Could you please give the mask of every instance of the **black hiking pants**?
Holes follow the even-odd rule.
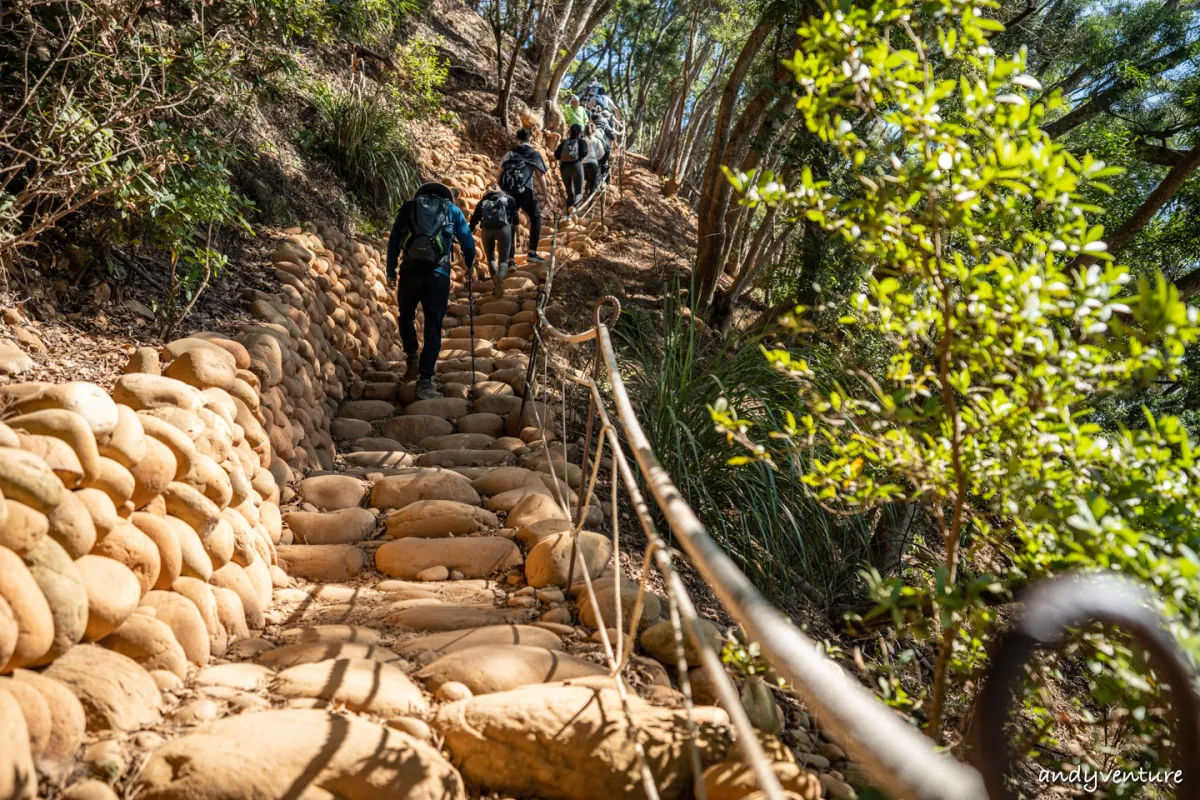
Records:
[[[584,163],[585,179],[585,190],[587,197],[594,193],[597,187],[600,169],[598,163]]]
[[[419,372],[421,380],[433,379],[442,342],[442,327],[447,308],[450,289],[450,276],[424,265],[402,263],[399,271],[398,294],[399,327],[406,358],[410,360],[418,355],[418,340],[415,325],[416,307],[420,305],[424,313],[424,346],[420,353]]]
[[[560,172],[566,195],[565,202],[567,209],[576,206],[582,201],[585,175],[582,162],[560,163]]]
[[[491,273],[493,277],[497,272],[497,258],[500,264],[499,271],[503,273],[507,262],[512,262],[515,251],[515,245],[514,226],[508,225],[495,229],[481,228],[481,234],[484,253]]]
[[[541,222],[539,202],[533,189],[529,188],[513,196],[520,211],[524,211],[529,219],[530,235],[527,252],[536,252],[541,233]],[[512,222],[512,247],[514,251],[517,245],[519,226],[519,214],[517,219]]]

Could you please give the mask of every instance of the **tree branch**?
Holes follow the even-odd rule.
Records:
[[[1173,168],[1177,166],[1187,157],[1187,153],[1163,146],[1141,143],[1138,147],[1138,157],[1146,163]]]
[[[1114,254],[1122,250],[1137,233],[1141,231],[1168,202],[1175,196],[1186,181],[1200,166],[1200,144],[1182,157],[1136,211],[1109,236],[1105,240],[1108,246],[1108,253]],[[1086,268],[1097,261],[1096,256],[1084,255],[1074,261],[1076,268]],[[1181,282],[1176,282],[1178,288]],[[1178,289],[1183,294],[1183,288]]]

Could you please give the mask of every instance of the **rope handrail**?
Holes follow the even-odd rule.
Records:
[[[978,773],[947,756],[937,754],[931,741],[883,706],[861,684],[821,653],[817,645],[792,625],[761,594],[707,532],[659,462],[637,418],[622,378],[608,326],[601,321],[582,334],[567,334],[554,327],[539,310],[539,325],[551,339],[564,342],[596,341],[607,376],[619,426],[649,490],[664,517],[691,562],[728,611],[760,647],[764,656],[820,719],[822,725],[887,789],[897,795],[944,800],[964,800],[986,796]],[[729,680],[716,654],[689,623],[686,630],[695,649],[716,661],[713,670]],[[616,301],[607,297],[600,303]]]

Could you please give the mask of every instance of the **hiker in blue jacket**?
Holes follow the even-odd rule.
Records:
[[[405,381],[417,378],[416,397],[422,400],[443,397],[432,383],[441,346],[443,320],[448,306],[453,240],[458,239],[467,271],[473,268],[477,250],[466,218],[455,202],[451,190],[443,184],[431,182],[421,185],[413,199],[401,205],[389,238],[386,268],[389,283],[397,274],[397,262],[400,257],[398,291],[399,329],[406,356]],[[424,345],[418,361],[418,342],[415,325],[415,316],[418,303],[424,311]]]

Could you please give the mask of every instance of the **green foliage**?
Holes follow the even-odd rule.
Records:
[[[312,98],[317,114],[315,136],[309,143],[329,157],[342,175],[363,199],[384,215],[394,211],[419,185],[418,169],[406,143],[403,119],[396,107],[387,101],[387,94],[383,90],[371,91],[356,83],[352,91],[344,92],[323,87],[316,92]]]
[[[393,88],[392,101],[398,105],[409,118],[419,119],[435,117],[441,111],[443,87],[449,75],[449,59],[439,56],[439,49],[443,40],[439,37],[412,36],[394,48],[392,58],[398,68],[390,83]]]
[[[768,663],[761,657],[761,648],[757,642],[743,644],[731,631],[727,636],[722,648],[721,659],[725,666],[738,675],[746,677],[767,672],[770,668]]]
[[[354,37],[371,40],[383,40],[395,35],[399,23],[416,12],[420,7],[418,0],[325,0],[326,17],[334,27]]]
[[[25,4],[23,11],[0,18],[0,93],[7,113],[0,127],[0,262],[13,259],[53,228],[83,227],[83,212],[90,214],[92,236],[108,245],[131,244],[166,252],[173,268],[164,314],[178,311],[170,298],[190,295],[200,284],[203,271],[224,262],[211,248],[211,230],[232,226],[247,228],[243,215],[249,204],[232,190],[229,164],[242,155],[232,140],[216,123],[235,118],[248,90],[237,76],[244,55],[223,40],[186,25],[164,29],[134,24],[114,34],[108,16],[75,0]]]
[[[150,246],[168,253],[170,269],[166,295],[156,311],[172,320],[177,320],[181,310],[191,303],[204,286],[228,268],[228,257],[213,246],[213,231],[234,227],[253,234],[245,215],[254,205],[232,189],[230,165],[245,156],[237,144],[202,128],[186,133],[172,132],[172,146],[178,154],[177,163],[158,176],[146,176],[141,183],[148,201],[127,219],[124,230],[114,231],[114,243]]]
[[[364,42],[382,42],[393,37],[402,23],[422,8],[420,0],[230,0],[216,6],[217,12],[226,18],[240,20],[262,40],[277,39],[285,43],[303,40],[326,44],[345,37]]]
[[[803,465],[802,483],[822,505],[842,513],[859,513],[897,502],[918,504],[933,523],[938,560],[918,561],[901,580],[867,574],[878,609],[915,638],[934,640],[938,653],[930,696],[921,709],[934,736],[942,737],[945,706],[967,700],[960,681],[980,669],[998,617],[986,598],[1068,569],[1113,569],[1153,586],[1177,636],[1190,640],[1200,625],[1200,472],[1184,427],[1176,417],[1147,415],[1140,427],[1103,427],[1096,419],[1096,404],[1176,373],[1186,346],[1198,340],[1196,315],[1161,276],[1136,279],[1106,256],[1102,229],[1088,219],[1100,210],[1085,201],[1117,172],[1089,155],[1076,156],[1041,132],[1039,122],[1062,103],[1054,92],[1041,104],[1030,101],[1041,85],[1026,72],[1024,52],[1001,58],[988,43],[1000,25],[984,16],[989,2],[879,0],[858,6],[844,5],[803,25],[791,69],[801,90],[797,105],[810,131],[833,146],[863,191],[839,197],[806,169],[795,188],[729,173],[752,201],[777,204],[832,231],[869,271],[868,286],[854,295],[839,322],[854,336],[886,347],[886,363],[870,371],[855,363],[810,363],[785,350],[767,351],[767,362],[800,386],[800,407],[784,412],[785,424],[767,426],[718,405],[712,417],[729,438],[749,448],[751,463],[792,471]],[[1127,645],[1087,634],[1090,699],[1143,708],[1152,683]],[[1101,261],[1081,270],[1072,263],[1084,253]]]
[[[260,39],[275,38],[285,44],[304,39],[321,41],[329,37],[331,29],[326,12],[327,0],[229,0],[221,5],[227,16],[243,21],[247,29]]]
[[[21,0],[0,16],[0,268],[16,264],[52,231],[57,240],[78,243],[112,265],[113,247],[162,253],[166,288],[156,305],[163,315],[176,320],[208,282],[228,265],[219,243],[234,229],[249,230],[246,217],[252,205],[233,189],[233,169],[254,156],[244,125],[259,103],[294,97],[299,64],[292,43],[366,42],[390,53],[399,27],[420,7],[417,0],[217,0],[198,15],[193,5],[172,0],[154,5],[122,0],[99,7],[81,0]],[[394,48],[396,68],[378,89],[318,93],[315,143],[364,197],[374,216],[390,213],[402,197],[416,188],[416,169],[404,143],[404,121],[436,114],[448,68],[435,39],[414,37]]]

